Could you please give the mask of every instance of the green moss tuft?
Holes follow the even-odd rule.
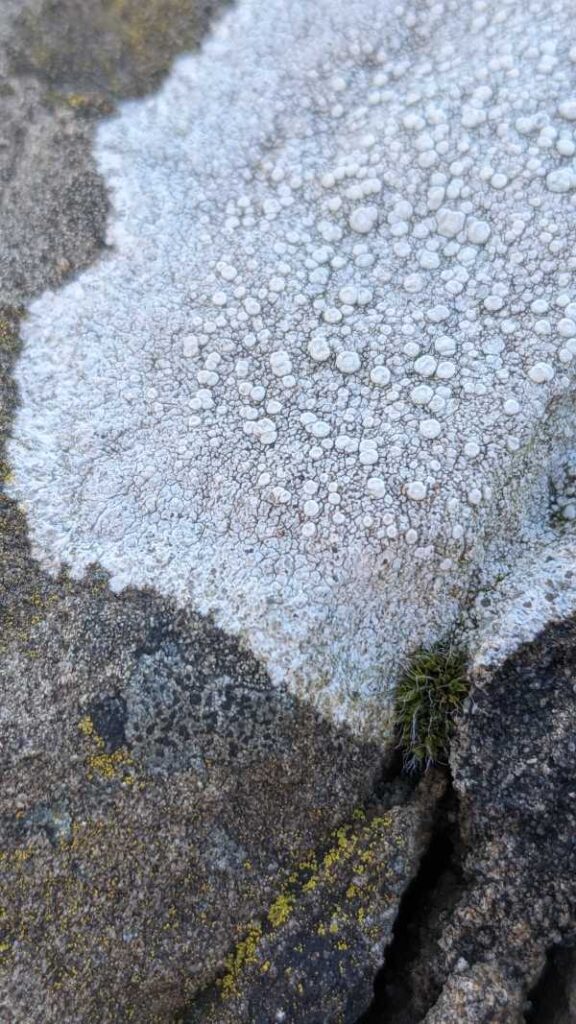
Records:
[[[398,684],[396,691],[395,712],[395,723],[400,747],[403,751],[405,768],[411,771],[427,769],[433,764],[445,762],[449,751],[449,745],[454,723],[468,690],[465,658],[461,649],[445,643],[430,649],[421,649],[416,652],[410,665]]]

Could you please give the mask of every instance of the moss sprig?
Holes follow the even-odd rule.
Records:
[[[448,755],[450,740],[455,721],[468,691],[465,655],[462,650],[448,642],[429,649],[419,648],[397,686],[395,706],[395,722],[399,746],[403,752],[405,769],[410,771],[425,770],[435,763],[445,763]]]

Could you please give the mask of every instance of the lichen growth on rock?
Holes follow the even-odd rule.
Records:
[[[363,809],[358,808],[351,821],[341,826],[332,833],[322,854],[318,855],[312,851],[290,871],[285,885],[270,904],[264,922],[250,922],[241,940],[227,958],[225,975],[217,982],[224,999],[237,995],[239,985],[247,968],[257,965],[260,971],[267,973],[269,965],[263,940],[269,941],[272,934],[286,925],[318,891],[328,893],[327,902],[329,917],[316,923],[316,931],[319,937],[334,936],[337,949],[344,950],[347,946],[337,939],[340,930],[339,919],[342,924],[353,920],[360,926],[364,925],[371,895],[376,887],[374,879],[368,884],[362,881],[370,865],[376,861],[376,854],[393,822],[393,818],[385,814],[378,814],[368,817]],[[401,847],[401,838],[391,833],[396,845]],[[342,871],[349,882],[342,884]],[[344,900],[340,900],[340,889],[343,889]]]
[[[569,2],[489,2],[482,6],[389,4],[371,0],[301,2],[244,0],[222,20],[200,55],[180,60],[159,95],[126,108],[98,131],[96,155],[115,207],[107,236],[115,251],[59,292],[46,294],[31,306],[17,376],[23,398],[10,450],[15,475],[9,489],[28,511],[35,552],[49,568],[68,561],[78,576],[95,561],[110,571],[112,587],[150,586],[215,617],[220,626],[247,637],[276,682],[304,695],[330,716],[381,736],[390,716],[394,682],[410,650],[433,644],[460,616],[476,589],[556,537],[549,515],[549,471],[574,447],[573,372],[576,338],[573,100],[574,23]]]
[[[133,758],[125,747],[120,747],[110,752],[106,751],[104,739],[97,733],[92,719],[88,714],[81,718],[78,726],[79,730],[89,743],[90,748],[86,761],[89,779],[93,779],[95,776],[107,781],[119,780],[126,785],[133,785],[136,780],[135,764]]]

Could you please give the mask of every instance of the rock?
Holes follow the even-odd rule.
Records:
[[[292,861],[316,846],[370,796],[382,764],[382,751],[328,725],[294,699],[271,688],[266,672],[247,649],[200,617],[183,612],[149,592],[110,595],[106,574],[94,569],[82,582],[46,574],[31,555],[24,515],[3,492],[0,535],[1,623],[0,864],[0,1017],[15,1024],[83,1024],[91,1021],[166,1020],[220,970],[240,928],[271,903]],[[102,242],[106,209],[104,184],[95,171],[89,146],[95,118],[110,109],[110,92],[103,88],[103,76],[81,78],[79,67],[99,58],[101,17],[112,17],[113,5],[7,4],[0,11],[1,106],[4,144],[0,158],[4,189],[0,271],[0,435],[4,444],[17,398],[10,374],[19,348],[20,303],[94,259]],[[114,94],[146,88],[149,56],[157,45],[148,34],[137,70],[126,48]],[[155,52],[150,81],[199,26],[184,17],[186,30],[178,33],[172,12],[165,53]],[[123,6],[126,38],[133,38],[127,4]],[[75,68],[69,80],[61,81],[57,67]],[[10,472],[5,460],[0,462],[3,483]]]
[[[218,5],[210,0],[150,0],[144,5],[134,0],[94,0],[89,4],[78,4],[71,0],[4,0],[0,14],[0,77],[3,83],[0,104],[3,133],[0,168],[3,196],[3,216],[0,224],[1,280],[1,303],[17,304],[45,287],[59,285],[66,276],[93,261],[103,246],[107,208],[105,185],[96,170],[91,150],[95,118],[112,112],[116,99],[144,92],[159,82],[174,55],[182,48],[194,46],[202,36]]]
[[[576,947],[573,940],[553,947],[548,954],[545,967],[541,976],[529,997],[529,1008],[526,1015],[527,1024],[531,1024],[539,1019],[545,1019],[551,1024],[569,1024],[576,1018]]]
[[[376,743],[389,734],[394,682],[411,653],[451,630],[470,641],[462,621],[476,595],[496,591],[502,578],[516,573],[519,593],[532,596],[536,630],[550,618],[549,591],[571,612],[576,608],[575,581],[562,571],[535,581],[532,567],[562,542],[573,561],[574,419],[574,194],[549,184],[567,173],[565,149],[548,144],[567,131],[564,111],[572,108],[571,5],[564,0],[549,10],[490,1],[481,17],[466,5],[413,10],[373,0],[285,4],[284,0],[243,0],[217,24],[200,53],[180,59],[157,94],[125,106],[95,132],[95,159],[110,191],[112,208],[106,236],[112,251],[63,288],[43,295],[29,307],[16,377],[23,399],[12,430],[10,495],[26,509],[35,556],[53,573],[65,562],[77,579],[95,562],[109,572],[111,588],[146,587],[214,619],[228,633],[244,636],[277,684]],[[522,600],[506,620],[513,646],[525,639]],[[538,145],[518,112],[528,102],[537,113]]]
[[[179,611],[150,594],[112,595],[96,576],[88,586],[61,582],[47,598],[35,598],[33,622],[13,629],[3,654],[2,759],[2,952],[4,964],[1,1004],[13,1024],[87,1021],[167,1020],[220,972],[239,934],[278,899],[295,864],[328,841],[328,836],[369,799],[381,769],[382,753],[322,721],[312,709],[272,687],[264,670],[246,649],[201,619]]]
[[[569,1024],[569,1019],[576,1017],[576,951],[572,948],[571,953],[566,970],[567,1006],[567,1013],[565,1020],[562,1024]]]
[[[461,974],[451,976],[448,980],[439,1001],[426,1017],[426,1024],[449,1024],[449,1022],[475,1022],[475,1024],[511,1024],[516,1021],[520,1024],[523,1018],[523,1005],[516,992],[517,999],[510,1001],[509,986],[501,976],[498,966],[483,964]]]
[[[418,868],[429,838],[439,799],[445,788],[443,777],[429,777],[407,805],[385,810],[372,805],[369,816],[357,815],[351,825],[339,828],[319,859],[314,856],[298,866],[285,890],[276,899],[263,922],[254,922],[227,961],[226,972],[213,989],[202,994],[184,1016],[184,1024],[250,1024],[256,1019],[316,1024],[320,1021],[340,1021],[344,1024],[353,1024],[371,1000],[374,976],[390,941],[399,901]]]
[[[351,1020],[364,1009],[405,893],[433,830],[441,783],[429,777],[410,799],[384,799],[394,678],[413,648],[452,627],[463,611],[476,679],[452,761],[465,839],[466,881],[455,912],[443,910],[441,946],[428,954],[433,1024],[516,1019],[546,957],[574,923],[571,780],[573,776],[572,624],[535,639],[544,622],[573,610],[573,403],[570,377],[574,335],[569,74],[569,5],[487,5],[485,12],[393,9],[371,0],[291,5],[242,0],[198,57],[180,59],[161,90],[98,127],[119,99],[151,92],[178,51],[195,45],[213,11],[193,0],[3,1],[0,11],[3,218],[0,228],[0,441],[12,436],[1,499],[0,1017],[16,1024],[173,1024],[174,1019],[236,1021],[287,1006],[291,1024]],[[177,490],[174,457],[184,460],[184,489]],[[183,381],[179,402],[164,405],[176,379]],[[121,432],[129,406],[135,434]]]
[[[425,1024],[484,1024],[523,1022],[526,996],[544,967],[546,953],[563,936],[570,937],[576,918],[576,848],[574,842],[576,819],[574,760],[576,752],[576,691],[574,669],[576,650],[576,620],[552,625],[529,644],[525,645],[493,673],[478,671],[452,756],[454,784],[460,800],[460,818],[464,831],[466,888],[441,938],[441,954],[431,955],[430,968],[445,979],[444,988]]]
[[[0,477],[3,484],[9,473],[4,457],[4,444],[9,431],[16,397],[10,373],[18,350],[18,321],[23,312],[22,304],[44,288],[59,285],[66,277],[95,259],[104,242],[107,206],[105,185],[96,170],[92,154],[92,138],[95,119],[113,110],[113,100],[142,91],[159,79],[180,46],[193,45],[204,33],[215,5],[202,5],[196,0],[158,0],[145,4],[99,0],[79,6],[70,0],[4,0],[0,12],[0,117],[3,127],[0,161],[3,207],[0,225],[0,340]],[[8,524],[0,533],[2,568],[11,585],[6,599],[11,603],[29,573],[37,574],[26,552],[22,523],[16,524],[14,505],[2,494],[2,511]]]

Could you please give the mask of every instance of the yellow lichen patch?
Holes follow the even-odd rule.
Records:
[[[28,860],[32,857],[32,850],[28,848],[19,848],[13,852],[12,857],[15,862],[20,863],[26,862]]]
[[[95,728],[92,720],[89,715],[83,716],[78,725],[79,731],[85,736],[91,736],[95,735]]]
[[[65,101],[70,108],[79,113],[93,113],[102,116],[112,113],[114,108],[112,103],[105,98],[97,94],[89,93],[74,93],[65,95]]]
[[[49,89],[46,94],[46,101],[55,108],[64,107],[81,116],[105,116],[111,114],[114,109],[114,105],[110,99],[101,93],[97,92],[88,92],[82,93],[61,91],[54,89]],[[66,273],[66,268],[61,266],[62,271]]]
[[[285,923],[289,918],[293,909],[295,901],[295,897],[286,893],[281,893],[271,906],[268,913],[268,919],[273,928],[279,927]]]
[[[89,777],[91,778],[94,773],[107,780],[112,780],[120,778],[129,784],[133,783],[133,777],[129,774],[124,776],[121,769],[130,768],[133,764],[133,760],[125,748],[121,748],[111,753],[100,753],[92,754],[88,757],[87,762],[89,769]]]
[[[178,913],[175,907],[171,905],[167,912],[166,919],[162,927],[164,931],[169,931],[180,927],[181,922],[178,919]]]
[[[5,960],[11,952],[12,947],[10,942],[5,941],[0,941],[0,965]]]
[[[262,926],[257,922],[253,922],[249,926],[245,937],[226,960],[226,973],[220,981],[220,986],[224,996],[228,997],[234,994],[240,975],[246,966],[257,962],[257,952],[262,936]]]
[[[110,753],[106,752],[104,740],[97,732],[90,716],[85,714],[78,724],[78,729],[90,743],[92,748],[86,758],[86,762],[89,779],[93,779],[95,775],[108,781],[119,780],[128,785],[133,785],[136,780],[133,758],[125,747],[121,747]]]
[[[3,610],[1,614],[3,639],[16,640],[27,657],[33,659],[39,656],[40,650],[32,645],[38,642],[33,627],[43,621],[50,605],[58,601],[58,595],[39,592],[23,595],[16,613]],[[6,651],[9,644],[0,642],[0,651]],[[0,460],[0,476],[1,476],[3,464]],[[33,609],[37,610],[40,614],[35,614]]]
[[[311,853],[307,859],[303,860],[299,863],[298,867],[300,871],[316,871],[318,867],[318,862],[315,853]]]
[[[343,933],[346,928],[362,926],[367,919],[366,902],[373,898],[382,880],[384,865],[377,866],[379,852],[382,857],[382,839],[394,820],[391,815],[380,815],[369,819],[363,808],[353,812],[350,823],[340,827],[331,834],[330,844],[321,857],[311,853],[300,859],[295,867],[287,872],[285,885],[268,908],[264,926],[260,923],[251,923],[245,936],[226,960],[226,974],[219,980],[218,985],[223,998],[229,999],[239,994],[242,974],[247,968],[257,966],[260,973],[267,973],[274,962],[264,958],[264,950],[269,951],[269,943],[274,931],[283,927],[295,913],[299,904],[321,887],[328,897],[333,892],[334,903],[327,918],[316,925],[316,934],[332,943],[339,952],[348,952],[349,946]],[[376,876],[372,884],[358,883],[357,877],[366,873],[368,865],[376,865]],[[363,903],[357,910],[353,905],[349,912],[340,905],[344,899]],[[305,953],[302,943],[294,947],[294,952]],[[394,831],[393,842],[397,847],[399,838]],[[370,939],[377,941],[379,935],[373,934]],[[290,973],[293,968],[286,968],[285,972]]]

